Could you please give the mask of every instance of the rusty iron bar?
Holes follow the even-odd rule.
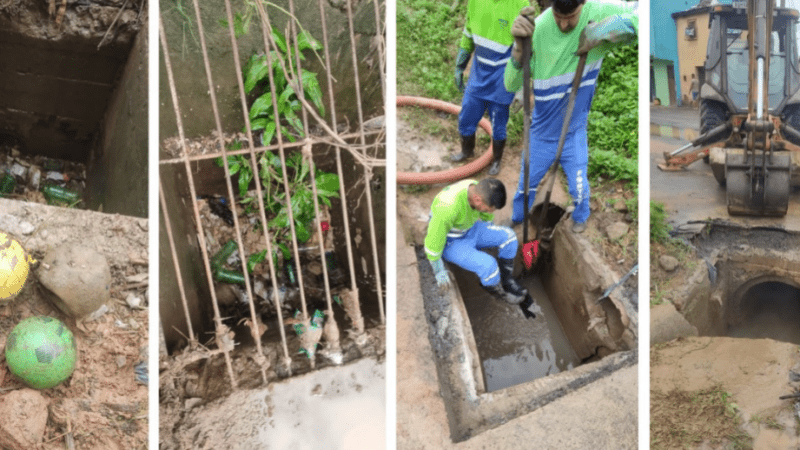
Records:
[[[284,328],[282,309],[277,282],[277,277],[272,256],[272,248],[266,216],[262,191],[258,176],[256,174],[256,194],[258,202],[260,219],[263,226],[264,235],[267,252],[267,257],[273,289],[273,300],[278,318],[280,330],[282,348],[284,352],[284,361],[291,372],[291,357],[289,356],[287,340]],[[233,26],[234,20],[230,0],[225,0],[227,18],[235,69],[248,141],[249,152],[252,166],[254,173],[258,174],[258,167],[255,155],[254,140],[247,105],[238,47]],[[260,345],[261,329],[256,317],[254,304],[251,300],[249,304],[251,316],[253,337]],[[257,358],[263,363],[264,355],[259,346]],[[277,122],[275,126],[281,126]]]
[[[188,160],[192,162],[213,159],[222,157],[222,152],[213,152],[196,155],[190,155]],[[253,149],[257,154],[269,151],[278,151],[278,145],[270,145],[268,146],[258,146]],[[163,159],[159,161],[160,165],[176,164],[183,163],[183,156],[175,158],[167,159]],[[230,150],[226,153],[229,156],[250,154],[250,148],[238,150]],[[284,148],[300,148],[304,145],[304,141],[291,143],[284,143]],[[342,147],[348,147],[354,149],[366,149],[378,146],[378,144],[367,144],[364,146],[348,145]],[[358,137],[358,133],[350,133],[340,136],[344,139],[353,139]],[[383,133],[383,130],[366,132],[366,136],[374,136]],[[319,137],[316,141],[327,143],[331,145],[338,145]]]
[[[373,258],[375,268],[376,284],[381,323],[385,325],[385,318],[383,300],[382,284],[380,270],[374,221],[375,221],[372,205],[372,197],[369,183],[372,177],[372,166],[365,166],[365,190],[367,198],[367,202]],[[357,109],[359,118],[360,136],[361,145],[365,144],[363,111],[360,90],[360,85],[358,69],[358,62],[354,32],[353,18],[351,0],[345,0],[347,7],[347,14],[354,72],[354,78]]]
[[[289,188],[288,177],[286,170],[282,170],[284,189],[286,193],[286,200],[291,236],[293,253],[297,279],[300,295],[303,318],[304,322],[308,320],[308,314],[305,295],[302,271],[300,263],[296,234],[294,222],[293,209],[291,206],[291,193]],[[270,49],[270,42],[277,52],[279,51],[278,46],[271,40],[271,33],[267,33],[267,28],[271,29],[271,23],[268,15],[261,2],[256,2],[257,9],[262,20],[262,32],[265,43],[266,61],[269,68],[268,74],[272,99],[274,117],[280,117],[277,105],[277,95],[272,68],[272,58]],[[276,126],[276,134],[278,141],[279,151],[282,167],[286,167],[285,153],[284,149],[282,127]],[[279,57],[279,61],[284,69],[284,74],[288,74],[281,59]]]
[[[337,146],[336,151],[337,172],[340,180],[340,198],[341,198],[345,240],[346,244],[351,284],[351,290],[356,292],[357,286],[351,238],[349,226],[349,220],[341,156],[341,148]],[[327,83],[333,130],[338,132],[337,127],[336,114],[333,87],[333,79],[330,69],[330,62],[325,66],[326,70]],[[323,34],[323,45],[325,53],[325,61],[330,61],[326,21],[323,0],[318,1],[320,12],[321,22]]]
[[[194,0],[193,3],[195,11],[201,46],[212,108],[221,148],[223,154],[222,158],[226,184],[231,207],[233,208],[233,216],[236,241],[238,246],[241,264],[249,305],[255,322],[254,307],[253,302],[254,298],[247,268],[247,258],[242,240],[242,233],[235,207],[236,201],[230,176],[230,171],[225,146],[224,137],[215,90],[205,39],[205,35],[198,0]],[[260,357],[264,357],[260,339],[255,339],[258,355],[256,361],[259,362]],[[266,369],[263,364],[259,364],[263,382],[267,383]],[[253,326],[258,326],[256,322]]]
[[[325,334],[326,339],[334,338],[330,343],[332,352],[341,354],[338,336],[338,325],[335,320],[335,314],[332,305],[329,277],[327,267],[327,260],[321,223],[315,171],[316,167],[313,159],[312,144],[309,138],[308,117],[306,108],[302,108],[302,120],[307,144],[303,146],[303,156],[308,159],[310,166],[310,173],[314,206],[319,244],[321,261],[323,273],[323,279],[328,315],[326,328],[332,332]],[[295,49],[295,59],[299,91],[296,92],[301,101],[305,101],[304,89],[302,81],[302,69],[300,59],[299,41],[294,20],[290,20],[290,33]],[[289,4],[291,16],[295,16],[294,0],[289,0]],[[326,60],[326,68],[330,62]]]
[[[174,267],[176,279],[178,286],[184,311],[189,334],[190,346],[191,348],[195,347],[197,340],[194,334],[183,281],[174,240],[170,218],[163,190],[163,187],[159,179],[159,188],[160,202],[167,236]]]
[[[376,28],[376,38],[378,41],[377,51],[379,56],[379,70],[381,81],[382,96],[384,101],[384,112],[387,105],[386,99],[386,95],[385,52],[385,28],[383,31],[381,28],[380,9],[379,0],[373,0],[375,12]]]
[[[203,262],[211,295],[214,312],[214,320],[217,337],[221,337],[227,328],[222,322],[210,267],[206,244],[197,204],[195,186],[191,168],[187,157],[186,141],[176,89],[166,37],[161,18],[159,16],[159,29],[168,81],[176,117],[176,122],[180,138],[184,151],[184,163],[191,195],[191,200]],[[238,384],[233,371],[230,353],[226,349],[223,353],[227,370],[231,381],[232,388],[237,390]],[[219,348],[224,348],[222,342],[218,342]]]

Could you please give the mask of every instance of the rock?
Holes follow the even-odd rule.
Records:
[[[678,266],[679,262],[676,258],[669,255],[661,255],[659,258],[659,264],[665,271],[670,272],[674,271]]]
[[[672,303],[667,302],[656,306],[650,309],[651,316],[650,327],[650,345],[654,345],[659,343],[668,342],[679,337],[698,336],[698,332],[697,328],[691,325],[675,308]]]
[[[621,213],[625,213],[629,211],[628,210],[626,203],[623,199],[619,199],[619,200],[615,202],[613,206],[614,210]]]
[[[0,398],[0,422],[0,448],[12,448],[16,449],[33,448],[42,441],[48,417],[47,401],[39,391],[25,388],[13,391]]]
[[[49,252],[45,257],[42,265],[38,271],[38,277],[41,283],[47,290],[46,294],[54,304],[66,314],[76,318],[81,318],[97,310],[110,299],[111,272],[107,261],[103,255],[92,249],[76,243],[61,246]]]
[[[615,222],[607,227],[606,230],[609,240],[615,241],[623,237],[629,230],[629,226],[623,222]]]

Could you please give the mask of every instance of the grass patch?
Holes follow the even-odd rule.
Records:
[[[732,396],[719,385],[707,389],[693,392],[677,390],[666,393],[655,391],[651,392],[651,449],[672,449],[695,448],[704,443],[717,447],[733,449],[752,449],[753,439],[741,429],[737,406],[733,401]]]

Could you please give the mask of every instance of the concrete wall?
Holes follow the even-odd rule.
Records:
[[[61,23],[56,23],[56,17],[48,15],[47,2],[0,2],[0,72],[0,136],[5,135],[20,143],[22,152],[81,162],[88,161],[91,148],[97,138],[100,124],[121,69],[125,62],[140,24],[134,2],[129,3],[119,19],[110,39],[98,49],[98,45],[123,3],[112,0],[102,4],[87,2],[68,7]]]
[[[145,30],[137,35],[121,77],[110,100],[103,119],[99,142],[93,148],[87,167],[87,186],[85,198],[86,205],[92,209],[99,209],[105,212],[144,217],[148,217],[148,67],[147,34]]]
[[[185,9],[178,8],[173,2],[161,2],[162,16],[184,125],[187,137],[207,135],[216,130],[202,54],[195,12],[190,2],[185,2]],[[222,127],[225,132],[237,132],[245,129],[228,28],[219,24],[226,16],[224,2],[204,2],[201,7],[201,16]],[[337,99],[336,110],[338,123],[349,122],[351,131],[355,130],[358,119],[356,108],[354,76],[347,17],[343,6],[334,7],[332,2],[325,2],[324,6],[334,84],[334,95]],[[374,4],[372,0],[359,2],[353,12],[362,100],[365,120],[383,113],[379,67],[375,45],[375,15]],[[162,53],[160,68],[160,117],[161,139],[177,135],[175,114]],[[252,20],[249,33],[237,39],[242,66],[253,54],[263,54],[265,48],[259,21],[256,14]],[[296,16],[303,27],[322,43],[323,39],[319,6],[316,1],[297,5]],[[306,50],[303,68],[318,74],[326,111],[325,120],[330,123],[331,114],[325,71],[312,51]],[[283,33],[287,25],[287,16],[274,7],[267,7],[273,26]],[[234,13],[245,14],[244,3],[234,3]],[[289,11],[288,0],[279,0],[276,5]],[[381,16],[385,15],[384,2],[381,2]]]
[[[709,34],[708,21],[710,16],[706,13],[676,18],[677,36],[678,62],[678,71],[680,92],[682,103],[687,103],[691,101],[691,91],[690,87],[692,78],[692,73],[699,81],[700,77],[698,67],[702,68],[705,63]],[[685,31],[691,21],[695,23],[696,36],[691,39],[686,36]]]
[[[655,95],[660,101],[662,106],[671,106],[670,95],[670,88],[668,74],[668,64],[672,62],[670,61],[654,59],[651,62],[655,85]]]

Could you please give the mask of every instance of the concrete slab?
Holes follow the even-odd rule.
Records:
[[[650,344],[653,345],[660,343],[667,342],[680,337],[694,336],[698,336],[698,330],[693,326],[677,311],[672,303],[667,302],[656,306],[650,309],[651,316],[650,325]]]

